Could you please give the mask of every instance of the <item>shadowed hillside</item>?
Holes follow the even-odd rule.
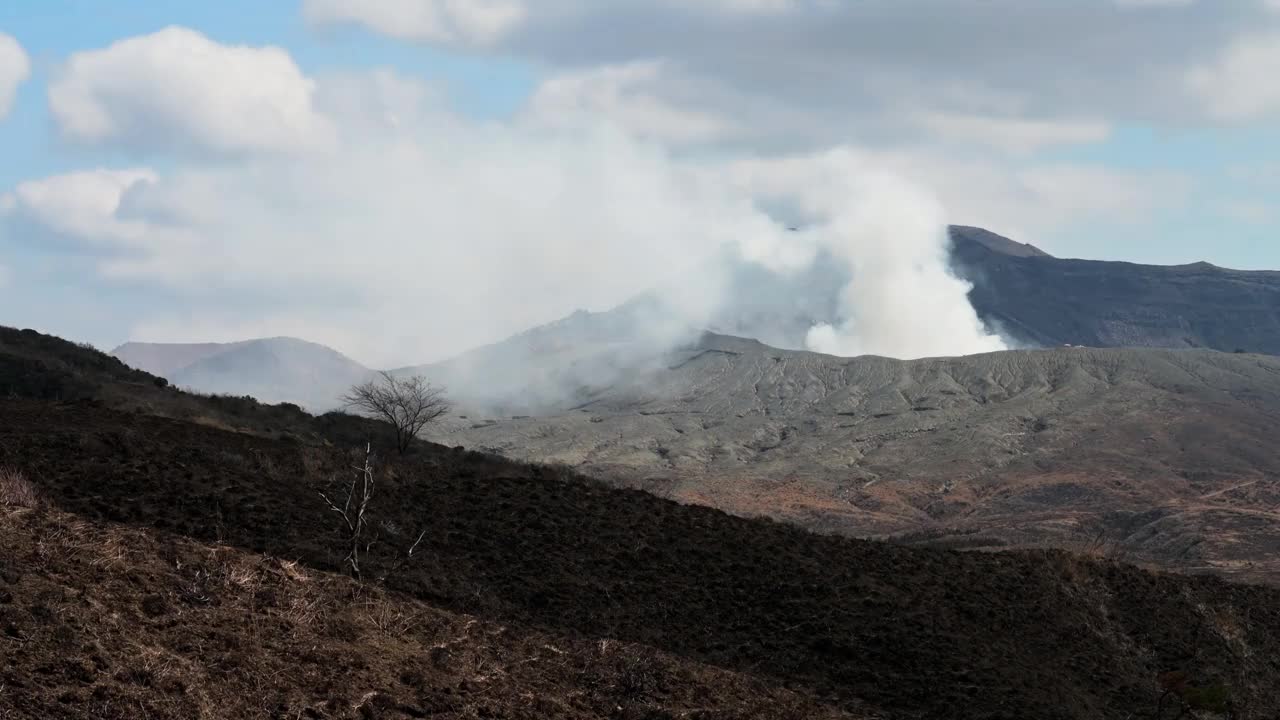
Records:
[[[0,326],[0,398],[30,398],[67,402],[78,402],[125,411],[172,418],[264,436],[299,441],[328,441],[356,444],[372,437],[378,440],[389,435],[386,426],[356,416],[335,411],[314,416],[292,403],[267,404],[244,395],[205,395],[183,391],[162,377],[129,367],[115,356],[32,330]]]
[[[1252,272],[1224,269],[1205,263],[1180,266],[1156,266],[1127,263],[1054,258],[980,229],[953,227],[953,264],[960,275],[974,283],[969,299],[984,321],[1023,343],[1051,347],[1066,344],[1107,347],[1207,348],[1229,352],[1239,349],[1256,353],[1280,354],[1280,272]]]
[[[514,697],[545,698],[554,717],[729,718],[755,706],[763,717],[1126,718],[1153,714],[1173,672],[1221,710],[1228,697],[1240,718],[1270,718],[1280,711],[1280,598],[1276,590],[1144,571],[1124,564],[1055,552],[958,553],[823,536],[602,485],[565,472],[425,444],[407,459],[379,456],[378,538],[363,560],[373,587],[361,592],[326,574],[340,568],[343,551],[333,516],[316,493],[344,477],[355,458],[346,448],[280,440],[87,404],[14,399],[0,401],[0,467],[22,473],[50,508],[0,510],[0,616],[7,652],[0,708],[22,718],[32,709],[95,701],[124,718],[140,702],[160,717],[221,717],[232,707],[251,717],[533,717]],[[417,535],[417,556],[408,564],[396,560]]]

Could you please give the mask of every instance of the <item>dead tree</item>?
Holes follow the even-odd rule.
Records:
[[[413,441],[427,424],[447,414],[451,407],[442,388],[435,387],[420,375],[398,377],[387,372],[381,372],[378,377],[352,387],[341,399],[347,407],[354,408],[364,415],[384,420],[393,426],[395,431],[397,450],[402,454],[408,450]]]
[[[371,548],[379,540],[374,519],[373,502],[377,486],[374,469],[374,457],[371,443],[367,443],[362,464],[350,467],[355,472],[350,483],[344,485],[344,495],[336,497],[322,489],[318,493],[330,510],[339,516],[342,522],[343,546],[347,553],[342,563],[350,568],[352,575],[358,580],[363,580],[366,569],[373,573],[376,568],[366,568]],[[425,528],[408,547],[400,553],[396,562],[372,576],[382,582],[411,562],[426,534]]]
[[[350,567],[353,575],[358,579],[362,577],[361,560],[362,549],[367,550],[372,541],[365,536],[369,526],[368,513],[375,489],[371,444],[366,444],[363,466],[352,466],[355,474],[340,505],[324,491],[318,492],[330,509],[340,516],[345,526],[345,543],[348,553],[342,562]]]

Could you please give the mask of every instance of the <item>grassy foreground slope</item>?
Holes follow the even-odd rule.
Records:
[[[1172,673],[1224,711],[1228,698],[1240,718],[1274,718],[1280,708],[1280,591],[1210,578],[1155,574],[1126,565],[1053,551],[961,553],[818,535],[767,520],[751,520],[599,484],[566,472],[428,444],[406,458],[380,457],[374,523],[378,538],[366,554],[363,586],[339,576],[344,552],[334,517],[317,495],[347,479],[355,448],[303,436],[277,437],[80,402],[0,399],[0,467],[25,477],[42,500],[34,509],[7,502],[0,512],[0,717],[204,717],[789,718],[830,717],[1066,719],[1152,717]],[[421,538],[412,561],[400,562],[415,537]]]

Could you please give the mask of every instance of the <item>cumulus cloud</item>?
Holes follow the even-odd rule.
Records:
[[[122,200],[130,191],[142,185],[154,183],[159,178],[149,168],[115,170],[103,169],[82,171],[21,183],[13,190],[0,197],[0,214],[11,219],[24,220],[45,229],[62,239],[110,247],[134,247],[147,241],[148,227],[143,223],[119,215]]]
[[[316,105],[330,120],[340,136],[340,142],[359,139],[377,133],[392,131],[419,123],[430,114],[441,116],[449,115],[442,93],[433,87],[385,68],[366,72],[329,72],[317,82]]]
[[[908,182],[880,175],[866,158],[847,153],[800,160],[784,185],[768,184],[733,164],[671,155],[606,123],[561,132],[523,122],[475,124],[434,108],[430,91],[402,78],[381,75],[336,77],[317,92],[327,106],[359,110],[332,115],[345,142],[332,152],[263,158],[157,174],[149,170],[93,171],[25,183],[10,194],[13,212],[90,247],[105,247],[98,264],[103,276],[194,295],[205,328],[223,337],[261,330],[264,316],[283,332],[295,329],[377,363],[400,364],[440,358],[585,308],[604,310],[654,287],[670,288],[661,295],[674,330],[704,326],[725,301],[722,258],[735,258],[783,275],[811,265],[820,251],[840,257],[854,273],[838,324],[815,335],[814,346],[830,351],[908,355],[967,352],[999,346],[977,323],[960,282],[946,274],[945,220],[935,200]],[[799,234],[762,209],[761,201],[781,194],[807,209],[809,226]],[[191,321],[159,312],[139,322],[152,332],[192,327]],[[251,305],[201,304],[208,295],[255,298]],[[697,283],[668,282],[696,268]],[[894,321],[876,320],[892,304]],[[942,313],[946,301],[958,305],[955,314]]]
[[[638,136],[676,143],[708,143],[735,133],[735,124],[727,118],[671,101],[672,85],[684,81],[670,73],[662,61],[637,61],[620,65],[564,72],[547,79],[535,90],[527,111],[527,120],[538,125],[555,128],[587,127],[606,121]]]
[[[334,152],[180,171],[163,177],[80,175],[25,184],[13,194],[24,216],[89,243],[115,244],[145,251],[104,256],[99,267],[105,275],[180,289],[194,287],[234,294],[267,292],[279,315],[294,315],[294,325],[331,329],[316,338],[362,336],[370,357],[410,362],[442,356],[558,317],[580,307],[605,308],[697,261],[697,254],[740,237],[779,230],[742,199],[702,181],[657,150],[609,130],[563,134],[509,126],[472,125],[445,114],[430,114],[381,132],[372,132]],[[403,338],[387,338],[389,325],[404,326]],[[708,299],[687,298],[692,313]],[[171,242],[179,232],[191,242]],[[331,314],[335,304],[349,309]]]
[[[1199,104],[1186,102],[1185,76],[1189,69],[1216,61],[1224,49],[1271,18],[1263,2],[1214,3],[1161,0],[991,0],[979,3],[927,0],[908,3],[892,0],[762,2],[618,0],[606,3],[583,0],[547,0],[495,44],[503,52],[527,58],[559,72],[573,73],[662,59],[665,64],[700,80],[706,92],[700,102],[690,103],[663,83],[647,91],[652,100],[717,117],[750,118],[754,136],[766,133],[761,127],[782,120],[776,132],[809,139],[814,149],[836,138],[879,139],[882,134],[929,136],[934,127],[910,121],[912,116],[953,119],[961,132],[976,133],[972,120],[1003,122],[1023,136],[1055,129],[1088,139],[1098,136],[1097,120],[1151,124],[1217,123],[1222,119]],[[809,127],[797,128],[793,113],[808,119]]]
[[[922,112],[910,116],[910,121],[924,129],[933,138],[995,148],[1019,154],[1028,154],[1052,146],[1096,143],[1108,139],[1111,130],[1108,123],[1098,120],[1035,120],[943,112]]]
[[[1186,78],[1188,88],[1194,97],[1215,117],[1230,121],[1248,120],[1280,114],[1280,86],[1275,81],[1275,69],[1280,66],[1280,31],[1269,33],[1243,36],[1229,45],[1218,59],[1191,69]]]
[[[0,31],[0,120],[10,112],[18,87],[30,76],[30,61],[21,45],[12,37]]]
[[[48,89],[50,109],[59,128],[69,138],[91,144],[114,144],[142,148],[225,154],[296,151],[321,147],[330,142],[332,130],[314,105],[314,82],[303,74],[286,51],[279,48],[222,45],[189,28],[170,27],[152,34],[125,39],[102,49],[73,53]]]
[[[1064,256],[1085,250],[1101,253],[1111,245],[1100,238],[1094,247],[1065,246],[1057,242],[1063,232],[1076,227],[1103,224],[1136,226],[1150,218],[1153,212],[1184,203],[1192,190],[1192,180],[1181,173],[1155,170],[1134,171],[1080,163],[1027,163],[964,153],[948,153],[925,149],[883,149],[868,152],[879,166],[931,189],[944,202],[950,223],[985,227]]]
[[[496,41],[522,23],[530,11],[523,0],[304,0],[303,11],[308,20],[319,25],[348,24],[360,25],[387,36],[410,41],[455,44],[487,45]]]
[[[568,26],[590,30],[595,12],[570,0],[550,0],[497,34],[466,35],[452,18],[444,42],[496,43],[549,61],[551,70],[523,112],[510,121],[477,123],[451,112],[435,89],[390,71],[304,75],[282,49],[221,46],[191,31],[171,29],[72,57],[49,94],[63,132],[82,141],[198,151],[169,169],[96,170],[23,183],[0,200],[8,221],[26,223],[28,241],[69,241],[94,254],[102,277],[184,298],[137,319],[138,336],[153,340],[229,339],[287,333],[330,344],[376,365],[401,365],[438,359],[583,309],[604,310],[650,288],[661,288],[664,340],[719,318],[739,264],[778,278],[799,277],[828,261],[838,270],[831,301],[796,343],[826,352],[907,357],[977,352],[1001,348],[967,303],[966,286],[947,271],[947,220],[986,225],[1044,245],[1038,231],[1096,217],[1127,219],[1178,196],[1180,180],[1083,166],[1023,164],[1024,156],[1044,147],[1105,140],[1110,126],[1081,113],[1052,118],[1009,83],[981,87],[946,71],[926,84],[907,57],[857,28],[867,47],[852,52],[826,33],[855,15],[874,26],[886,18],[815,0],[748,7],[719,1],[659,10],[625,0],[621,7],[635,19],[603,49],[585,42],[576,58],[537,48]],[[678,15],[700,31],[722,27],[751,42],[750,69],[735,68],[724,39],[707,35],[704,53],[654,30]],[[367,7],[434,9],[436,19],[464,5],[388,2]],[[875,151],[849,148],[849,136],[902,140]],[[902,126],[928,139],[929,146],[907,145]],[[999,149],[1001,153],[953,153],[959,144]],[[763,32],[764,15],[782,26],[775,35]],[[316,22],[365,22],[320,14]],[[763,52],[780,66],[754,64]],[[771,137],[804,137],[795,146]],[[896,18],[897,3],[878,8]],[[877,67],[863,77],[849,67]],[[839,149],[814,152],[806,142]]]

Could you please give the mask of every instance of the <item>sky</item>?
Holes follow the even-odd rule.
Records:
[[[1275,0],[341,0],[191,2],[11,0],[0,5],[0,321],[111,347],[125,341],[221,341],[288,334],[325,342],[369,364],[404,365],[436,359],[581,309],[602,310],[674,275],[726,244],[782,273],[797,254],[780,232],[798,213],[860,238],[836,242],[856,272],[862,257],[905,244],[891,226],[906,217],[979,225],[1062,256],[1168,264],[1202,261],[1243,269],[1280,269],[1280,3]],[[916,297],[931,273],[916,273],[886,298]],[[918,263],[932,251],[917,244],[896,263]],[[887,278],[898,266],[862,262]]]

